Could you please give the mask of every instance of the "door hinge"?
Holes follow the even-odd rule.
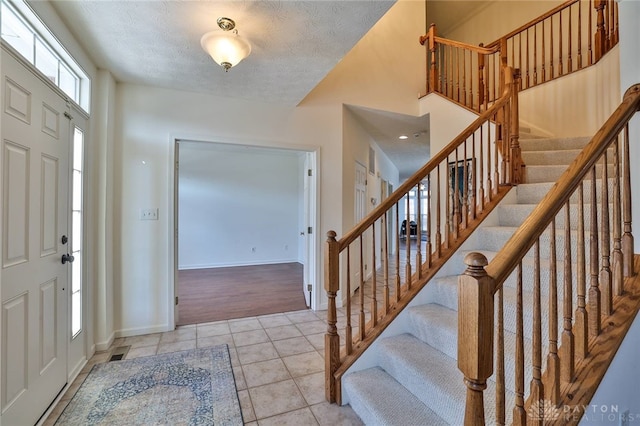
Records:
[[[307,233],[310,234],[312,234],[312,227],[308,227]]]
[[[73,118],[73,117],[70,113],[65,111],[64,114],[64,115],[67,119],[72,120]]]
[[[175,298],[175,305],[178,305],[179,299],[177,295]]]
[[[308,169],[308,176],[311,177],[312,175],[312,169]]]

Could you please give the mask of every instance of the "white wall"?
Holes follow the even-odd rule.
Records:
[[[302,208],[304,199],[298,196],[302,173],[300,158],[303,154],[295,151],[258,149],[249,147],[236,147],[203,142],[179,142],[179,255],[178,259],[179,269],[191,269],[230,266],[294,262],[298,260],[299,231],[303,225],[299,224],[299,212]]]

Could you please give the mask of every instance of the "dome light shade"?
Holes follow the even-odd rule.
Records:
[[[230,68],[236,65],[250,54],[251,50],[251,46],[248,41],[238,35],[237,30],[233,31],[235,24],[233,21],[227,18],[218,18],[218,24],[223,31],[215,31],[209,32],[202,36],[201,41],[201,46],[213,59],[217,63],[223,67],[226,72]]]

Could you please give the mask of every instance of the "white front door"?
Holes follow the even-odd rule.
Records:
[[[69,123],[65,114],[67,107],[63,99],[3,49],[2,54],[2,205],[2,267],[0,285],[2,330],[1,335],[2,356],[1,363],[1,423],[8,425],[34,425],[67,382],[67,313],[68,307],[67,288],[70,263],[63,264],[62,259],[68,248],[68,161],[70,144]]]

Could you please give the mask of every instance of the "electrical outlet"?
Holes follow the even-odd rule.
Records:
[[[310,292],[312,291],[312,286],[313,285],[309,284],[307,286],[307,291]]]
[[[158,208],[152,208],[148,209],[141,209],[140,212],[140,220],[158,220]]]

